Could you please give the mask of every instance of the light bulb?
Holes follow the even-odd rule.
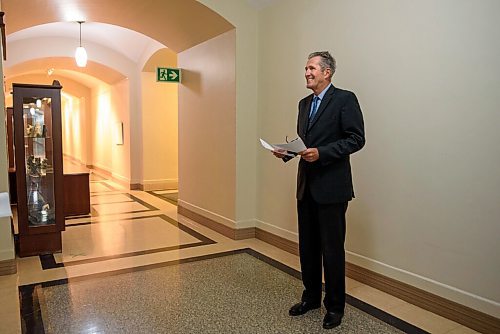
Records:
[[[37,108],[41,108],[42,104],[42,101],[39,99],[37,99],[36,102],[36,106]]]
[[[84,47],[78,46],[75,53],[75,59],[78,67],[85,67],[87,63],[87,53]]]

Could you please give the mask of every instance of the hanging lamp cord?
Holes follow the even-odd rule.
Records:
[[[82,46],[81,39],[81,26],[83,22],[84,21],[77,21],[79,24],[79,28],[80,34],[79,38],[80,46],[79,44],[80,48]]]

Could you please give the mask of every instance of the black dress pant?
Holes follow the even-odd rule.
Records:
[[[305,289],[302,296],[302,301],[314,303],[320,303],[322,294],[322,267],[324,268],[325,284],[325,297],[323,301],[327,311],[343,313],[345,305],[345,252],[344,248],[346,228],[346,221],[345,214],[348,206],[347,202],[327,204],[320,204],[315,202],[307,190],[305,197],[297,202],[298,209],[299,245],[302,279]]]

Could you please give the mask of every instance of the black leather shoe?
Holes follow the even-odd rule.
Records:
[[[343,313],[327,312],[324,318],[323,323],[323,328],[326,329],[331,329],[336,327],[340,325],[343,317]]]
[[[321,307],[320,303],[301,302],[292,306],[289,311],[289,315],[292,316],[297,316],[302,315],[306,313],[311,310],[316,309]]]

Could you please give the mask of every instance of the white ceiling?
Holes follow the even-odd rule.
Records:
[[[82,23],[82,43],[85,47],[85,42],[90,41],[110,48],[124,55],[133,61],[139,60],[144,51],[148,49],[158,49],[163,47],[167,47],[152,39],[138,32],[112,25],[102,23],[90,22]],[[79,37],[79,25],[75,22],[59,22],[36,26],[16,32],[7,36],[7,43],[31,38],[46,37],[61,37],[74,38],[76,43],[78,43]],[[258,10],[260,10],[282,0],[246,0],[250,5]]]
[[[92,22],[87,22],[82,24],[82,44],[84,47],[86,42],[92,42],[111,49],[125,56],[134,62],[138,62],[143,54],[145,50],[155,50],[166,47],[162,44],[151,38],[138,32],[117,26],[108,24]],[[75,39],[75,49],[79,43],[79,24],[75,22],[57,22],[31,27],[8,35],[6,39],[8,43],[19,41],[26,39],[48,37],[63,37]]]
[[[82,46],[89,42],[101,45],[123,55],[137,64],[145,56],[149,56],[157,50],[169,46],[164,45],[153,39],[141,33],[115,25],[93,22],[86,22],[82,24]],[[34,39],[60,37],[74,39],[76,48],[79,42],[79,24],[75,22],[56,22],[32,27],[7,35],[7,44],[26,40],[30,42]],[[255,9],[260,10],[282,0],[245,0]],[[91,50],[87,50],[90,56]],[[60,56],[54,53],[54,57]]]

